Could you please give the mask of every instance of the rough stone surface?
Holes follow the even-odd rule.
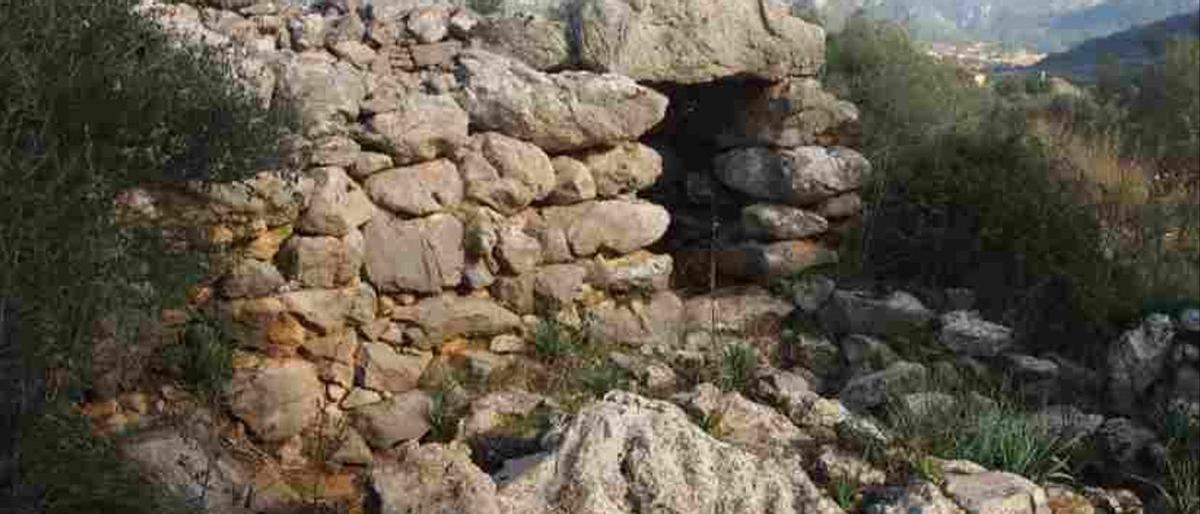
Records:
[[[474,31],[483,48],[491,52],[518,59],[535,69],[544,71],[562,67],[571,63],[573,59],[569,42],[567,37],[568,27],[566,23],[538,16],[514,16],[512,17],[489,17],[482,21]]]
[[[612,292],[621,293],[640,291],[660,291],[668,288],[673,266],[673,260],[670,255],[658,255],[643,250],[628,255],[612,259],[605,259],[602,255],[593,259],[589,268],[588,282],[594,287]]]
[[[620,514],[644,513],[651,506],[661,512],[708,514],[753,514],[769,512],[841,512],[809,479],[797,461],[765,459],[713,439],[691,422],[679,408],[664,402],[646,399],[617,390],[606,395],[604,400],[584,408],[568,426],[558,450],[500,489],[502,512],[509,514],[540,512],[566,512]]]
[[[432,359],[432,354],[425,352],[396,351],[389,345],[381,343],[366,343],[362,345],[363,373],[363,385],[374,390],[399,393],[414,389],[426,367]]]
[[[754,204],[742,209],[742,224],[750,237],[776,241],[802,239],[818,235],[828,230],[828,222],[817,214],[790,206],[770,204]]]
[[[1012,329],[982,319],[976,311],[954,311],[941,316],[942,327],[938,338],[941,343],[958,354],[976,357],[994,357],[1008,349],[1013,343]]]
[[[233,266],[222,282],[221,289],[223,296],[232,299],[260,297],[269,295],[284,285],[285,280],[276,267],[272,264],[254,259],[243,259]]]
[[[297,506],[292,502],[298,502],[298,495],[278,477],[265,472],[258,478],[251,467],[236,460],[223,448],[207,445],[204,440],[171,428],[162,428],[136,435],[120,442],[121,455],[135,464],[153,480],[192,505],[199,505],[211,514],[242,514],[252,511],[273,511]]]
[[[670,347],[677,343],[683,331],[683,302],[671,291],[664,291],[656,294],[647,300],[633,299],[627,304],[618,304],[611,301],[589,309],[588,313],[592,316],[592,322],[587,327],[589,336],[600,342],[636,345],[662,345]]]
[[[388,400],[367,405],[353,411],[353,425],[373,449],[385,449],[390,448],[400,442],[417,440],[430,430],[429,415],[432,400],[421,390],[413,390],[394,396]]]
[[[626,193],[635,192],[653,185],[663,171],[662,157],[652,148],[637,142],[628,142],[618,144],[610,148],[593,151],[576,156],[590,171],[596,185],[598,195],[602,197],[611,197]]]
[[[584,164],[573,158],[565,156],[557,156],[552,161],[556,175],[556,184],[554,189],[548,197],[548,201],[557,205],[568,205],[594,199],[597,195],[597,187],[590,171]]]
[[[988,471],[980,473],[966,474],[948,473],[945,478],[945,488],[947,495],[961,505],[969,512],[983,514],[1051,514],[1044,490],[1023,477],[1009,473]]]
[[[398,101],[389,103],[390,110],[378,113],[367,121],[367,131],[360,134],[365,144],[386,151],[400,165],[435,159],[447,155],[467,141],[468,116],[450,96],[418,94],[403,95]]]
[[[630,0],[590,0],[580,3],[575,16],[578,21],[577,34],[581,64],[589,68],[624,74],[637,80],[691,84],[738,76],[748,76],[775,81],[790,75],[815,75],[824,62],[824,30],[792,16],[784,4],[759,0],[669,0],[647,3]]]
[[[468,414],[464,419],[460,436],[465,439],[469,439],[487,434],[502,426],[506,418],[526,416],[533,412],[546,399],[540,395],[518,390],[491,393],[472,402]]]
[[[935,315],[915,297],[907,293],[897,291],[886,297],[880,298],[866,292],[838,290],[834,292],[830,299],[820,311],[820,319],[825,328],[836,333],[864,334],[886,336],[926,328]]]
[[[365,181],[364,185],[368,195],[377,205],[396,213],[412,216],[422,216],[438,212],[462,202],[464,186],[457,169],[449,160],[437,160],[408,167],[386,170],[373,175]]]
[[[807,440],[808,436],[793,424],[786,416],[767,406],[752,402],[736,392],[724,393],[711,384],[701,384],[692,392],[681,395],[682,405],[699,418],[710,418],[717,424],[713,429],[720,439],[758,454],[784,454],[795,450],[796,445]]]
[[[769,335],[777,331],[780,324],[793,310],[792,305],[772,295],[765,289],[754,287],[721,290],[714,295],[702,295],[688,299],[686,303],[687,329],[691,331],[701,330],[705,331],[712,330],[713,311],[717,314],[715,331],[744,335]]]
[[[1162,315],[1151,315],[1137,328],[1126,332],[1110,347],[1108,355],[1109,395],[1118,411],[1128,413],[1134,411],[1137,400],[1155,380],[1159,378],[1168,357],[1174,335],[1173,325],[1169,317]]]
[[[474,123],[484,130],[494,130],[532,143],[549,152],[563,152],[588,148],[637,138],[664,117],[667,101],[664,96],[625,77],[581,72],[566,72],[554,75],[543,74],[517,61],[478,50],[468,50],[461,55],[459,73],[465,90],[460,100]]]
[[[378,209],[375,215],[364,228],[366,272],[368,279],[382,292],[437,292],[443,288],[456,285],[461,281],[464,262],[462,223],[452,216],[440,214],[414,220],[403,220]]]
[[[314,188],[306,209],[297,226],[301,232],[316,235],[342,236],[371,219],[373,208],[370,200],[360,187],[340,168],[327,167],[310,172],[314,180]]]
[[[258,438],[266,442],[279,442],[297,435],[316,417],[324,390],[317,376],[316,368],[304,360],[288,360],[280,362],[273,362],[261,369],[247,369],[235,371],[230,391],[229,400],[230,409],[235,416],[243,421]]]
[[[965,514],[965,512],[939,490],[937,486],[926,482],[919,482],[903,487],[892,487],[881,490],[873,491],[868,497],[866,512],[870,514]]]
[[[328,237],[308,237],[294,236],[285,243],[278,258],[282,268],[292,277],[307,287],[320,288],[334,288],[346,285],[358,277],[364,258],[365,245],[361,231],[355,230],[340,238]]]
[[[415,319],[408,320],[416,323],[425,331],[427,338],[435,342],[458,336],[491,336],[516,330],[521,326],[520,317],[488,299],[473,297],[462,297],[452,294],[443,294],[420,301],[411,312]]]
[[[735,149],[719,155],[715,162],[715,174],[725,185],[758,199],[802,207],[812,205],[832,197],[860,188],[870,172],[870,164],[863,156],[852,150],[838,147],[832,148],[806,146],[789,149],[776,150],[762,147]]]
[[[862,410],[870,409],[884,404],[891,396],[913,391],[914,387],[919,387],[926,379],[927,371],[923,365],[904,361],[900,361],[881,371],[860,376],[853,379],[844,387],[839,396],[842,402],[851,409]]]
[[[661,238],[665,234],[670,222],[670,215],[664,208],[647,202],[622,200],[612,200],[582,204],[565,228],[565,234],[574,255],[581,257],[591,256],[599,252],[612,252],[618,254],[626,254],[647,246]]]
[[[494,482],[471,462],[469,448],[457,443],[419,445],[415,441],[401,446],[399,461],[372,468],[370,475],[370,486],[378,500],[378,514],[402,514],[417,513],[440,514],[500,514]]]

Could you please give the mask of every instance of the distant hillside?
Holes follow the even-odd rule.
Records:
[[[915,36],[925,41],[990,41],[1048,52],[1065,50],[1087,39],[1104,36],[1174,15],[1200,10],[1200,0],[791,0],[797,9],[816,13],[835,32],[847,16],[860,9],[871,17],[895,21],[906,25]]]
[[[1114,56],[1124,65],[1131,65],[1135,66],[1152,62],[1162,55],[1167,42],[1174,37],[1185,37],[1200,38],[1200,12],[1175,16],[1153,23],[1107,36],[1086,41],[1068,51],[1051,55],[1032,69],[1036,71],[1046,71],[1051,74],[1086,82],[1094,79],[1097,66],[1106,56]]]

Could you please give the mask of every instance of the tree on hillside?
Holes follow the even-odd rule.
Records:
[[[134,12],[134,0],[0,0],[0,185],[0,312],[13,312],[20,320],[20,355],[27,369],[53,369],[72,379],[54,386],[65,396],[86,390],[89,351],[98,319],[115,313],[148,314],[184,289],[176,285],[194,276],[202,264],[195,256],[164,250],[158,231],[120,226],[114,216],[114,199],[121,191],[147,182],[226,181],[244,178],[281,158],[293,117],[287,108],[267,109],[233,81],[232,64],[216,52],[170,41],[153,21]],[[121,486],[119,470],[88,468],[99,447],[82,439],[56,440],[54,430],[66,425],[30,419],[44,447],[25,449],[39,458],[26,474],[46,490],[42,506],[49,512],[160,512],[156,503]]]

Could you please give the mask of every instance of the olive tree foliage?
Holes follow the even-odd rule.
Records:
[[[0,0],[0,297],[20,301],[25,336],[22,342],[26,355],[39,365],[70,372],[75,385],[86,384],[86,363],[98,319],[118,315],[117,329],[133,324],[120,322],[120,313],[148,313],[184,290],[182,285],[203,271],[203,257],[164,244],[162,233],[151,227],[122,226],[115,217],[114,200],[121,191],[149,183],[216,182],[240,179],[284,162],[288,136],[295,127],[294,110],[282,106],[266,107],[233,79],[233,62],[222,53],[169,39],[153,19],[136,12],[134,0]]]

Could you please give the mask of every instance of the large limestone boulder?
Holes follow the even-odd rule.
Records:
[[[453,163],[447,160],[437,160],[412,166],[387,170],[373,175],[365,181],[365,188],[370,198],[379,206],[396,213],[412,216],[422,216],[438,212],[462,202],[464,188],[459,172]]]
[[[432,401],[428,395],[419,390],[413,390],[395,396],[385,401],[370,404],[354,410],[352,419],[354,427],[373,449],[388,449],[401,442],[420,439],[430,428],[429,417]]]
[[[510,17],[489,17],[483,20],[474,28],[473,33],[484,49],[520,60],[537,70],[547,70],[565,67],[573,61],[568,34],[568,26],[566,22],[539,16],[512,16]]]
[[[928,327],[934,318],[934,313],[923,305],[915,296],[898,290],[885,297],[880,297],[867,292],[837,290],[818,313],[823,327],[834,333],[857,334],[866,334],[884,336],[896,335]]]
[[[758,454],[783,454],[793,450],[799,444],[807,441],[809,437],[796,426],[783,414],[770,407],[750,401],[737,392],[723,393],[713,385],[705,383],[698,386],[691,392],[679,395],[679,400],[684,407],[699,418],[712,420],[714,433],[720,434],[720,439]]]
[[[1157,314],[1148,317],[1136,328],[1123,333],[1117,341],[1110,346],[1108,357],[1109,393],[1117,409],[1123,412],[1132,412],[1138,399],[1163,373],[1163,369],[1168,359],[1174,334],[1173,324],[1168,316]]]
[[[340,168],[329,167],[317,169],[311,172],[314,186],[305,211],[299,221],[297,227],[300,232],[315,235],[344,236],[370,219],[372,215],[373,207],[365,192]]]
[[[772,295],[766,289],[755,287],[747,287],[721,290],[712,295],[701,295],[690,298],[686,303],[686,317],[688,331],[703,331],[714,330],[718,332],[742,335],[762,335],[777,332],[785,318],[791,314],[794,308],[791,304]],[[714,313],[716,326],[713,327]]]
[[[927,369],[920,364],[903,361],[899,361],[881,371],[859,376],[848,382],[839,395],[840,399],[847,407],[857,410],[865,410],[874,408],[884,404],[889,398],[916,390],[923,386],[927,376]]]
[[[258,438],[266,442],[280,442],[298,434],[314,420],[319,410],[324,391],[314,365],[302,360],[287,360],[276,362],[269,362],[257,369],[240,369],[235,371],[229,392],[229,406],[234,416],[243,421]]]
[[[624,305],[609,301],[593,307],[586,311],[593,321],[587,326],[588,336],[599,342],[635,345],[660,345],[670,347],[677,343],[683,330],[683,302],[671,291],[662,291],[647,299],[634,298]]]
[[[866,513],[871,514],[964,514],[963,510],[947,497],[934,485],[927,482],[917,482],[906,486],[882,488],[871,492],[867,497],[867,504]]]
[[[859,153],[843,147],[828,148],[813,146],[803,146],[789,149],[774,149],[763,147],[740,148],[720,154],[715,161],[715,174],[726,186],[759,199],[803,207],[860,188],[871,171],[870,163]]]
[[[543,150],[532,144],[495,132],[485,132],[472,137],[470,151],[461,156],[464,175],[468,184],[468,196],[505,214],[515,214],[532,202],[544,199],[556,186],[556,172],[550,159]]]
[[[444,294],[424,299],[413,307],[398,312],[397,316],[418,324],[424,331],[428,339],[437,343],[446,338],[460,336],[479,337],[490,336],[513,331],[521,326],[520,317],[490,299],[474,297],[461,297],[454,294]]]
[[[378,501],[378,514],[428,513],[433,514],[500,514],[493,481],[471,462],[469,449],[458,443],[448,445],[434,444],[420,445],[414,441],[401,446],[399,460],[373,468],[370,473],[370,487]]]
[[[790,206],[773,204],[753,204],[742,209],[742,224],[748,236],[755,238],[776,241],[804,239],[818,235],[828,230],[829,224],[827,220],[815,213]]]
[[[652,511],[704,514],[758,514],[792,512],[827,513],[842,512],[813,484],[796,459],[780,460],[762,458],[712,438],[692,422],[682,410],[666,402],[651,400],[616,390],[600,401],[583,409],[567,427],[560,448],[503,487],[500,492],[501,512],[512,514],[540,512],[578,512],[616,514],[641,514]]]
[[[275,95],[290,100],[300,107],[302,118],[310,131],[325,132],[332,126],[356,119],[360,111],[360,106],[367,93],[367,85],[361,73],[348,63],[338,62],[330,55],[323,52],[303,52],[292,58],[282,60]]]
[[[414,220],[403,220],[377,208],[373,219],[364,227],[366,272],[369,279],[381,292],[439,292],[442,288],[455,286],[461,281],[464,265],[463,236],[463,224],[456,218],[446,214],[438,214]]]
[[[620,143],[614,147],[588,152],[577,157],[589,169],[596,185],[598,195],[602,197],[611,197],[626,193],[635,192],[653,185],[663,171],[662,157],[652,148],[636,142]]]
[[[626,254],[647,246],[661,238],[670,224],[670,214],[663,208],[655,204],[637,201],[614,200],[596,202],[583,212],[567,229],[567,237],[576,256],[585,257],[604,251],[620,254]]]
[[[459,101],[470,115],[471,123],[483,130],[494,130],[532,143],[549,152],[567,152],[636,139],[664,118],[667,104],[666,97],[623,76],[582,72],[567,72],[549,75],[537,71],[518,61],[479,50],[469,50],[460,55],[457,73],[464,89]]]
[[[1051,514],[1045,491],[1034,483],[1020,476],[1004,472],[985,471],[974,473],[947,472],[945,476],[945,489],[948,496],[961,505],[969,512],[981,514]]]
[[[1007,327],[983,320],[976,311],[952,311],[941,316],[942,327],[939,333],[939,342],[958,354],[974,357],[994,357],[1009,349],[1014,343],[1013,331]]]
[[[366,125],[369,130],[358,134],[367,144],[385,151],[392,156],[397,164],[407,164],[430,160],[447,155],[456,148],[466,142],[468,131],[468,116],[450,96],[415,93],[402,96],[394,102],[385,104],[387,111],[377,113],[367,121]]]
[[[403,350],[399,352],[389,345],[381,343],[364,343],[362,347],[362,365],[363,384],[367,387],[378,391],[403,392],[416,388],[422,374],[432,359],[432,354],[427,352]]]
[[[212,444],[205,438],[196,436],[191,429],[161,428],[138,434],[120,442],[119,448],[122,457],[136,464],[147,476],[190,505],[200,506],[204,512],[215,514],[240,514],[289,510],[298,507],[300,496],[284,482],[281,476],[268,470],[258,470],[234,458],[233,454],[220,446]]]
[[[576,43],[582,65],[591,69],[623,74],[637,80],[691,84],[738,76],[775,80],[790,76],[815,75],[824,62],[824,31],[819,27],[792,16],[784,3],[768,0],[662,0],[653,2],[634,0],[587,0],[579,3],[574,14]]]
[[[320,237],[308,237],[296,236],[289,239],[283,246],[277,259],[288,275],[308,287],[329,289],[346,285],[359,276],[365,251],[362,232],[355,230],[340,238],[324,236]]]

